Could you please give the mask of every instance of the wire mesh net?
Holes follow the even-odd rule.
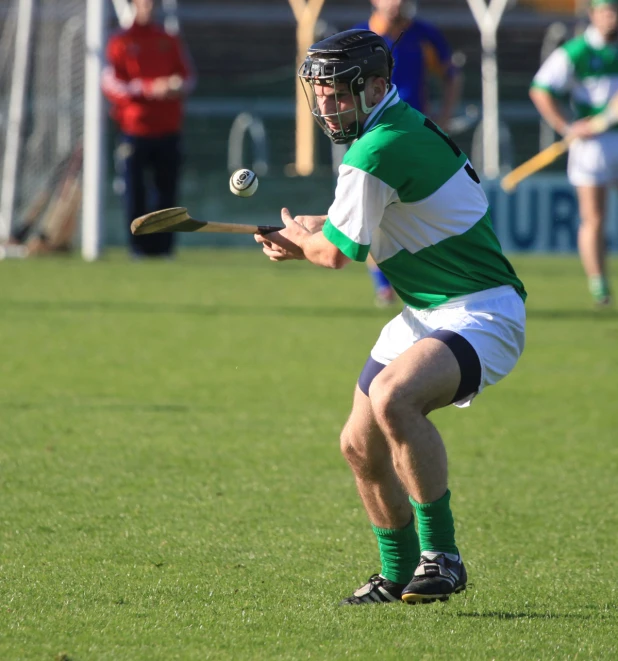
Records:
[[[0,155],[5,154],[7,136],[10,92],[12,77],[12,67],[15,46],[17,18],[17,1],[13,4],[0,7],[2,26],[0,33]],[[0,182],[2,179],[4,164],[4,159],[0,157]]]
[[[21,126],[21,137],[18,155],[15,197],[12,226],[19,226],[25,211],[32,200],[74,150],[80,147],[83,133],[85,30],[86,3],[81,0],[39,0],[35,3],[30,34],[24,110]],[[12,0],[3,7],[5,19],[0,44],[0,112],[6,117],[14,76],[13,65],[16,55],[16,20],[19,0]],[[6,125],[3,125],[2,140],[6,143]]]

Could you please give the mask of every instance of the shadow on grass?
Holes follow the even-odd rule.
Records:
[[[616,615],[609,613],[591,613],[587,614],[577,613],[560,613],[538,612],[521,612],[493,611],[481,612],[476,611],[472,612],[461,612],[454,614],[457,617],[489,619],[520,620],[518,619],[575,619],[582,620],[617,619]]]
[[[133,301],[122,302],[106,301],[34,301],[0,300],[0,306],[5,312],[12,310],[23,312],[75,312],[79,313],[102,312],[141,314],[189,314],[209,316],[265,316],[344,318],[389,318],[399,313],[400,307],[395,305],[387,310],[368,307],[339,307],[263,305],[190,304],[156,303]]]

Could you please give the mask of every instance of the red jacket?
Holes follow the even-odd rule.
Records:
[[[102,91],[112,105],[111,115],[117,122],[122,132],[131,135],[152,137],[179,132],[182,124],[182,96],[168,99],[152,98],[153,81],[160,77],[179,76],[182,80],[181,90],[183,95],[193,89],[194,81],[192,69],[179,39],[166,33],[162,27],[152,23],[145,25],[135,24],[127,30],[119,32],[111,37],[107,46],[108,66],[103,70]]]

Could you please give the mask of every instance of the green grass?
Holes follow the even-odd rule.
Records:
[[[576,258],[518,258],[513,261],[530,291],[527,350],[514,373],[462,411],[451,407],[433,416],[447,443],[458,538],[473,584],[467,593],[445,604],[340,609],[336,604],[378,568],[376,546],[345,463],[338,453],[338,432],[347,415],[356,377],[376,336],[392,312],[373,309],[368,278],[359,265],[331,273],[301,263],[273,265],[255,251],[186,251],[173,263],[131,263],[120,251],[93,265],[70,259],[0,263],[0,657],[8,659],[94,661],[195,659],[618,659],[618,508],[618,315],[593,313]]]

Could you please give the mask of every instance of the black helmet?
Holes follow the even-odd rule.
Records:
[[[370,30],[353,29],[335,34],[312,45],[308,50],[306,58],[299,70],[298,75],[304,83],[308,84],[312,91],[315,84],[335,87],[336,83],[347,83],[352,93],[360,96],[362,112],[368,113],[372,110],[366,106],[364,94],[367,79],[374,76],[379,76],[385,79],[389,86],[394,62],[389,47],[384,39]],[[307,95],[312,112],[325,133],[336,143],[345,143],[354,140],[360,133],[359,121],[345,129],[333,130],[328,128],[318,110],[315,95],[312,102]],[[355,106],[355,111],[358,118],[358,110]],[[340,113],[336,113],[340,120]]]

